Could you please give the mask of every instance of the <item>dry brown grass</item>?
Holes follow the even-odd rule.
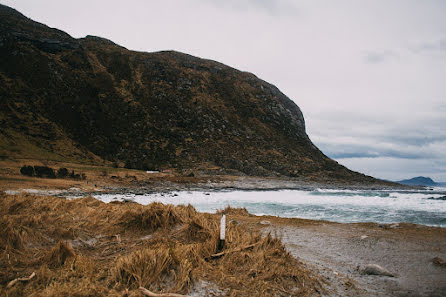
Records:
[[[192,206],[175,206],[156,203],[145,206],[134,203],[112,203],[106,204],[92,198],[68,200],[62,198],[25,195],[11,196],[1,195],[0,200],[0,225],[2,232],[0,240],[0,296],[142,296],[137,289],[141,285],[154,292],[172,292],[186,294],[192,291],[196,282],[203,280],[218,287],[221,296],[317,296],[322,287],[316,277],[286,251],[280,240],[267,236],[262,237],[260,233],[230,219],[228,221],[225,251],[234,251],[213,259],[209,256],[217,252],[219,215],[198,213]],[[20,282],[6,290],[7,283],[16,278],[30,275],[34,270],[37,276],[28,282]],[[253,247],[240,250],[240,248],[255,243]],[[234,211],[244,215],[244,211]],[[231,217],[229,210],[226,214]]]
[[[174,169],[172,174],[162,173],[157,173],[147,174],[146,171],[122,168],[115,168],[110,164],[89,164],[73,163],[58,161],[48,161],[33,159],[10,159],[0,160],[0,191],[11,190],[36,189],[45,190],[66,190],[72,188],[77,188],[87,192],[97,191],[99,189],[126,187],[150,186],[159,185],[163,188],[166,183],[188,184],[205,183],[209,181],[219,182],[224,180],[229,181],[238,178],[233,176],[216,176],[194,177],[180,176]],[[54,169],[65,167],[71,172],[72,169],[77,173],[86,175],[86,180],[77,180],[73,179],[28,177],[20,174],[20,169],[23,165],[42,166],[48,166]]]
[[[246,208],[234,208],[229,205],[228,206],[221,210],[218,210],[217,213],[218,214],[234,215],[239,216],[248,216],[249,214],[249,213]]]

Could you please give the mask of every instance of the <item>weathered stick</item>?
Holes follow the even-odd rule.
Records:
[[[25,282],[29,281],[33,278],[34,278],[36,274],[35,273],[34,271],[30,276],[27,277],[17,278],[11,281],[7,284],[6,288],[9,288],[13,286],[18,282],[20,281]]]
[[[167,293],[157,294],[150,291],[143,287],[139,287],[139,289],[143,295],[151,297],[187,297],[189,296],[173,293]]]
[[[252,244],[246,246],[231,250],[229,250],[214,254],[210,255],[209,258],[217,258],[229,253],[237,252],[251,248],[261,243],[259,242]]]

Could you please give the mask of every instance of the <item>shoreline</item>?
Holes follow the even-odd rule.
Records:
[[[269,235],[279,240],[289,254],[323,286],[308,296],[363,296],[368,297],[383,296],[430,296],[439,297],[446,295],[446,268],[434,264],[433,259],[437,258],[446,259],[446,228],[403,223],[397,224],[357,223],[340,223],[318,220],[252,215],[239,208],[225,209],[229,228],[242,228],[247,235],[258,232],[265,238]],[[32,207],[36,211],[43,208],[51,210],[51,215],[39,214],[39,225],[34,225],[34,219],[26,219],[27,240],[38,240],[29,245],[32,249],[41,246],[40,237],[31,234],[45,226],[51,230],[55,227],[63,229],[54,233],[55,238],[42,247],[46,250],[54,245],[60,236],[70,243],[78,259],[90,259],[99,265],[104,252],[113,246],[113,253],[107,256],[107,265],[112,265],[116,258],[133,253],[143,247],[145,243],[153,239],[155,244],[160,241],[149,230],[139,229],[121,229],[121,225],[138,213],[133,213],[129,219],[122,211],[145,209],[159,206],[145,206],[135,203],[127,203],[121,202],[105,203],[93,198],[71,199],[60,199],[50,196],[44,197],[31,194],[15,196],[0,194],[1,202],[11,201],[3,211],[10,212],[19,229],[23,222],[19,215],[28,216],[30,211],[27,207]],[[227,296],[228,291],[240,289],[235,285],[220,287],[212,283],[197,280],[191,288],[191,296],[209,296],[209,292],[217,292],[213,296]],[[372,275],[366,275],[360,272],[368,264],[379,265],[395,274],[395,277]],[[169,230],[168,236],[160,234],[164,241],[171,242],[179,239],[177,233],[184,228],[180,225]],[[33,266],[24,266],[16,276],[9,276],[8,280],[29,274],[37,268]],[[220,214],[197,213],[197,215],[219,221]],[[63,226],[55,226],[46,220],[53,220],[55,215],[65,222]],[[71,271],[73,264],[68,263],[55,270]],[[105,218],[116,217],[110,221],[97,218],[96,212]],[[37,270],[37,277],[42,277],[43,269]],[[66,228],[78,231],[65,233]],[[90,222],[89,228],[83,224]]]
[[[66,194],[84,196],[97,193],[118,194],[137,194],[135,195],[158,193],[167,193],[179,191],[192,191],[196,192],[203,191],[216,192],[225,191],[272,191],[293,190],[304,191],[327,190],[339,190],[360,191],[364,190],[377,191],[413,191],[414,193],[420,190],[427,190],[423,187],[376,185],[353,183],[349,184],[337,183],[328,183],[305,181],[289,178],[269,178],[251,177],[215,176],[207,176],[200,178],[204,181],[200,181],[178,178],[176,180],[166,179],[159,179],[143,181],[132,184],[124,184],[100,181],[96,183],[94,181],[83,182],[73,181],[62,187],[55,185],[50,185],[55,179],[43,179],[34,178],[34,185],[29,188],[20,187],[16,188],[3,185],[3,191],[20,191],[27,190],[40,191],[45,194],[53,195]],[[38,181],[42,181],[44,185],[39,185]]]
[[[203,182],[199,183],[189,182],[185,183],[157,181],[153,183],[152,187],[108,185],[98,189],[87,189],[80,187],[74,187],[66,189],[49,188],[47,185],[43,188],[17,188],[13,190],[5,190],[1,191],[8,195],[27,194],[45,196],[51,196],[69,198],[93,197],[99,200],[96,196],[107,195],[127,196],[111,201],[104,200],[108,202],[118,201],[139,203],[143,205],[147,204],[141,201],[141,197],[148,195],[159,195],[167,197],[165,201],[155,200],[165,204],[171,203],[177,206],[177,202],[172,202],[172,198],[185,193],[202,193],[206,195],[213,193],[250,192],[263,192],[296,191],[309,192],[318,191],[330,193],[340,191],[360,191],[393,192],[408,194],[416,194],[422,192],[427,193],[427,189],[408,187],[395,188],[393,187],[363,187],[339,185],[329,187],[325,184],[317,183],[295,183],[295,181],[288,179],[274,179],[247,178],[239,179],[234,179],[215,182]],[[392,224],[406,223],[441,228],[446,228],[446,225],[434,223],[432,224],[420,222],[416,220],[388,220],[384,219],[366,220],[350,220],[347,218],[336,219],[324,218],[315,218],[311,216],[300,217],[301,219],[347,224],[362,223],[376,223],[384,226]],[[275,215],[271,212],[253,212],[254,215],[262,216]],[[442,192],[435,192],[434,195],[446,195],[446,191]],[[296,216],[283,216],[291,219],[300,218]],[[209,212],[209,210],[200,210],[204,212]],[[220,206],[224,208],[225,204]],[[231,205],[230,201],[227,205]]]
[[[183,205],[185,203],[180,203],[172,202],[172,199],[176,199],[182,192],[190,194],[195,193],[203,194],[207,196],[213,193],[250,192],[266,192],[289,191],[297,191],[310,192],[320,190],[344,191],[341,189],[329,189],[313,188],[309,189],[295,188],[279,188],[275,189],[241,188],[208,188],[198,187],[196,188],[181,188],[158,190],[147,190],[143,188],[139,188],[135,191],[131,191],[127,188],[119,188],[119,190],[107,191],[95,191],[85,192],[79,189],[57,190],[47,190],[31,189],[12,190],[2,191],[7,195],[25,195],[50,196],[63,198],[68,200],[90,197],[102,202],[109,203],[121,202],[126,203],[135,203],[141,205],[146,205],[155,202],[159,202],[163,204]],[[334,219],[306,217],[279,215],[272,213],[264,213],[248,212],[252,215],[260,218],[275,217],[279,219],[289,219],[306,220],[314,222],[341,224],[374,224],[384,228],[397,228],[401,224],[408,224],[423,227],[446,229],[446,225],[433,224],[416,222],[408,220],[393,220],[389,221],[383,220],[362,220]],[[204,210],[196,210],[202,213],[213,214],[226,207],[245,207],[243,206],[235,206],[229,202],[227,204],[216,207],[214,211]],[[380,189],[375,191],[393,192],[394,191],[401,193],[420,193],[419,191],[390,189]],[[147,203],[138,201],[138,197],[156,195],[161,196]],[[113,198],[110,202],[108,198],[104,200],[97,197],[102,195],[111,196],[115,195],[119,196],[121,195],[126,197]],[[435,194],[445,195],[446,192],[436,192]],[[349,190],[350,191],[364,191],[360,189]],[[366,199],[365,196],[360,199]]]

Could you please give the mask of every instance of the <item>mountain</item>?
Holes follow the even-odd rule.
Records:
[[[437,186],[438,184],[428,177],[426,177],[418,176],[420,177],[416,177],[409,179],[398,181],[396,182],[404,185],[415,186]]]
[[[250,73],[237,70],[220,63],[173,51],[166,51],[150,53],[131,51],[106,39],[93,36],[75,39],[63,32],[33,21],[11,8],[0,5],[0,155],[4,158],[39,158],[96,162],[109,161],[125,163],[128,168],[149,169],[173,168],[179,172],[186,168],[258,176],[301,176],[312,179],[344,180],[373,183],[378,180],[349,170],[326,156],[312,143],[305,131],[304,117],[299,107],[277,88]]]

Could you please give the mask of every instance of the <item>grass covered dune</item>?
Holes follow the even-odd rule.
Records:
[[[104,203],[92,198],[68,200],[63,198],[26,195],[0,195],[0,296],[143,296],[137,288],[142,287],[156,293],[167,292],[199,296],[318,296],[323,290],[321,281],[300,262],[288,253],[281,241],[269,235],[262,236],[259,229],[244,223],[237,218],[249,216],[243,209],[225,209],[228,218],[225,253],[216,257],[219,232],[219,215],[199,213],[191,206],[175,206],[156,203],[145,206],[134,203]]]

